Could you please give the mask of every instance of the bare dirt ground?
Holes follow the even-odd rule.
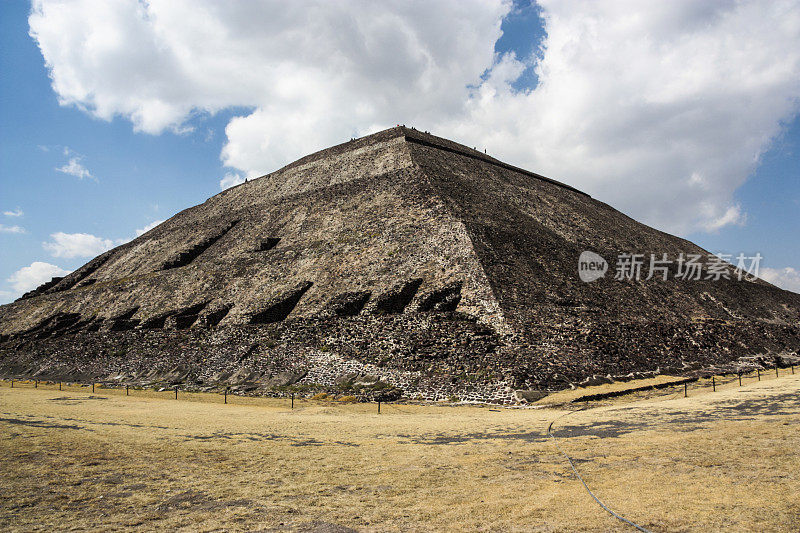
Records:
[[[0,526],[4,531],[115,529],[211,531],[265,530],[270,531],[607,531],[631,529],[604,512],[585,491],[546,432],[551,421],[561,449],[570,455],[592,491],[615,511],[653,531],[799,531],[800,512],[800,376],[783,369],[779,378],[765,373],[761,381],[748,376],[741,388],[734,377],[712,390],[708,381],[690,384],[686,399],[682,385],[588,404],[585,410],[570,412],[584,405],[566,404],[524,409],[466,406],[382,405],[380,416],[375,405],[297,401],[292,411],[287,400],[231,398],[226,406],[219,395],[154,392],[99,389],[26,384],[0,383]]]

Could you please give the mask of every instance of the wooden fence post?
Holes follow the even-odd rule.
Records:
[[[716,388],[715,383],[715,378],[716,377],[712,376],[712,388],[715,393]]]
[[[760,380],[760,369],[757,369],[757,376],[759,382]]]
[[[95,384],[93,381],[92,386],[92,393],[96,392],[95,391]]]
[[[291,393],[291,409],[295,408],[294,407],[294,393]]]
[[[382,401],[378,400],[378,407],[377,411],[379,415],[381,411],[381,402]]]
[[[227,404],[227,398],[228,388],[226,387],[224,391],[224,403]]]
[[[742,385],[741,376],[741,372],[739,372],[738,375],[739,386],[741,387]]]

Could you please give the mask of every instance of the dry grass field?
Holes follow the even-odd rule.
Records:
[[[575,404],[553,404],[527,409],[467,406],[383,405],[379,415],[375,405],[297,401],[293,411],[285,400],[230,397],[226,406],[219,395],[155,392],[97,389],[26,384],[3,382],[0,393],[0,526],[4,531],[61,530],[340,531],[620,531],[632,529],[607,514],[589,497],[546,432],[552,420],[555,434],[595,494],[614,510],[653,531],[798,531],[800,518],[800,377],[783,370],[779,378],[766,373],[760,382],[749,376],[742,388],[729,379],[713,393],[707,381],[689,385],[689,398],[683,398],[683,385],[592,403],[577,413]]]

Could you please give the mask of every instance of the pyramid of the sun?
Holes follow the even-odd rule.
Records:
[[[238,381],[262,388],[295,382],[330,387],[358,374],[378,376],[413,395],[508,399],[511,388],[558,388],[594,375],[621,375],[642,371],[678,372],[716,365],[774,361],[776,356],[790,356],[800,345],[800,296],[759,281],[722,280],[613,280],[614,262],[621,253],[708,255],[691,242],[657,231],[568,186],[499,161],[466,146],[400,126],[309,155],[273,173],[225,191],[177,215],[133,241],[102,254],[63,279],[49,283],[0,310],[0,368],[4,374],[139,379],[169,376],[176,381],[209,385]],[[610,260],[610,271],[599,281],[585,283],[578,278],[578,257],[586,249]]]

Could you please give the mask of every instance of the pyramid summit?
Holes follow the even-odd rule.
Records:
[[[270,394],[294,388],[368,391],[430,399],[456,397],[479,401],[514,402],[525,396],[518,391],[557,389],[577,383],[649,373],[683,373],[776,364],[795,358],[800,342],[800,296],[713,262],[708,252],[690,242],[643,225],[573,187],[505,163],[460,144],[406,127],[396,127],[308,155],[274,172],[221,192],[202,204],[183,211],[134,240],[98,256],[63,279],[56,278],[0,309],[0,373],[11,376],[148,383],[168,382],[209,389],[227,385]],[[686,275],[686,257],[704,260],[697,277]],[[660,260],[658,273],[645,280],[652,256]],[[615,275],[618,258],[628,258],[630,270]],[[642,260],[640,280],[632,276],[637,258]],[[581,269],[593,269],[590,281]]]

